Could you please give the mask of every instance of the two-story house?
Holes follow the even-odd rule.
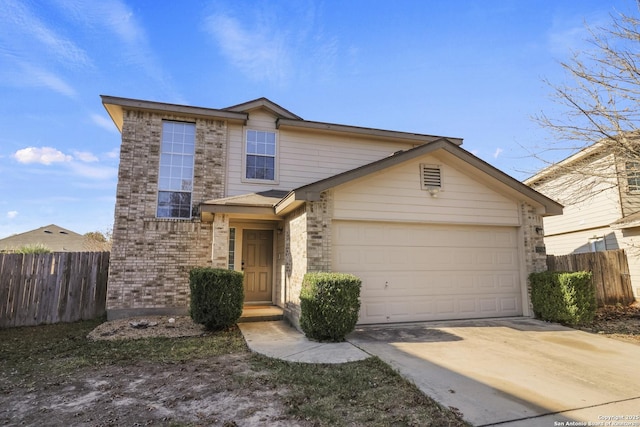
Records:
[[[633,292],[636,299],[640,299],[640,167],[638,161],[630,161],[615,153],[608,143],[602,142],[592,145],[565,159],[541,171],[524,182],[526,184],[565,205],[563,215],[544,218],[545,236],[544,240],[548,254],[563,255],[619,249],[626,249]]]
[[[189,302],[188,271],[195,266],[212,266],[245,272],[245,303],[273,304],[283,308],[290,322],[298,324],[300,286],[305,272],[331,271],[355,274],[362,279],[360,323],[370,323],[530,315],[527,275],[546,268],[541,217],[561,214],[562,206],[498,170],[461,148],[461,139],[305,120],[264,97],[221,110],[105,96],[101,99],[122,136],[107,306],[109,319],[135,315],[187,313]]]

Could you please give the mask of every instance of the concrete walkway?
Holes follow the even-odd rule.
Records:
[[[292,362],[313,363],[342,363],[366,359],[369,355],[348,342],[336,343],[322,343],[309,340],[300,332],[283,321],[269,321],[263,322],[237,323],[249,347],[253,351],[267,356]]]

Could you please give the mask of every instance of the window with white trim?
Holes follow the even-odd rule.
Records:
[[[191,218],[194,164],[195,142],[195,123],[168,121],[163,121],[158,186],[157,210],[156,214],[158,218]]]
[[[625,164],[625,168],[627,183],[627,188],[628,192],[633,193],[640,193],[640,162],[634,161],[627,161]]]
[[[275,132],[251,130],[246,130],[246,137],[245,178],[251,180],[272,181],[276,181],[276,136]]]

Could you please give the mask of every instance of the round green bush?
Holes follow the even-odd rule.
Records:
[[[194,322],[202,324],[209,330],[220,330],[236,324],[242,313],[244,298],[243,274],[232,270],[208,268],[195,268],[190,271],[190,315]]]
[[[307,273],[304,277],[300,295],[301,309],[300,325],[306,336],[314,340],[339,342],[345,340],[346,335],[353,331],[359,318],[361,280],[353,275],[337,273]]]

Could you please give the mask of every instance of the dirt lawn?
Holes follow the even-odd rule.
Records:
[[[334,376],[339,379],[358,369],[354,378],[366,377],[367,383],[347,388],[354,379],[345,382],[344,390],[336,389],[334,378],[329,394],[337,394],[342,408],[327,407],[324,412],[336,411],[335,418],[316,417],[312,411],[323,411],[322,406],[313,406],[310,415],[306,416],[303,409],[308,403],[304,392],[289,393],[295,385],[286,381],[287,372],[297,368],[293,365],[253,355],[247,349],[238,331],[230,331],[235,348],[215,355],[203,347],[209,333],[186,317],[148,317],[102,323],[88,333],[90,346],[84,336],[66,335],[52,339],[62,344],[45,344],[29,355],[29,331],[40,328],[23,328],[25,336],[15,337],[0,329],[0,339],[12,339],[13,343],[0,344],[0,357],[21,346],[33,369],[23,375],[21,361],[0,361],[0,425],[54,426],[269,426],[370,425],[428,425],[457,426],[466,425],[452,412],[438,409],[426,418],[415,409],[432,405],[431,400],[412,391],[405,397],[398,391],[405,386],[388,381],[381,361],[356,362],[343,368],[318,365],[295,375],[311,382],[332,375],[328,369],[344,369]],[[581,329],[640,344],[640,304],[628,308],[610,307],[599,310],[596,320],[590,325]],[[387,386],[387,392],[381,396],[397,396],[395,402],[378,396],[364,403],[356,397],[358,390]],[[174,337],[178,341],[163,341],[167,347],[155,354],[154,345],[143,339],[151,337]],[[316,392],[317,386],[314,382],[308,392],[315,399],[326,399]],[[199,337],[187,346],[183,337]],[[374,408],[379,412],[355,414]],[[140,347],[145,354],[133,354]],[[390,418],[382,420],[381,414]]]
[[[41,426],[309,426],[345,425],[364,426],[407,425],[466,426],[455,411],[441,408],[411,384],[402,379],[380,360],[374,358],[342,365],[318,365],[296,364],[271,359],[250,353],[237,327],[231,328],[221,340],[218,333],[210,333],[187,317],[148,317],[107,322],[74,337],[67,331],[63,336],[42,338],[43,330],[60,331],[60,324],[22,329],[24,334],[0,329],[0,425]],[[155,337],[170,337],[176,340],[147,340]],[[3,362],[3,354],[14,358]],[[216,353],[212,346],[220,346],[220,352]]]
[[[285,416],[286,408],[280,396],[284,390],[261,380],[261,375],[250,366],[251,354],[245,351],[201,360],[190,360],[185,363],[165,364],[138,362],[132,365],[107,365],[94,369],[90,367],[76,371],[73,375],[53,382],[37,383],[26,389],[0,390],[0,425],[67,426],[141,426],[145,425],[196,426],[268,426],[313,425],[304,421]],[[194,337],[208,334],[203,327],[193,323],[189,317],[148,317],[114,321],[102,323],[87,336],[90,340],[123,340],[157,337]],[[147,327],[132,328],[131,322],[146,323]]]

